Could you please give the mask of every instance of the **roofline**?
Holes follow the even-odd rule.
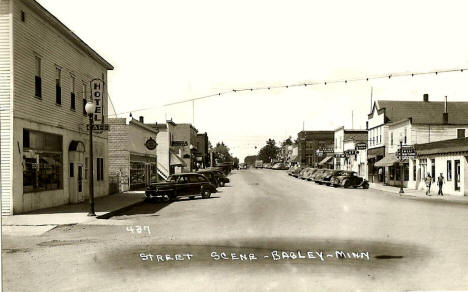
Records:
[[[83,49],[87,54],[98,62],[102,65],[108,70],[113,70],[114,68],[113,66],[88,45],[79,37],[71,30],[56,17],[40,4],[34,0],[21,0],[23,4],[27,6],[37,13],[42,14],[49,23],[63,34],[70,40]]]
[[[154,130],[152,127],[148,126],[143,123],[142,123],[137,120],[132,118],[133,119],[129,121],[129,125],[132,124],[133,124],[142,128],[153,133],[158,134],[158,131]]]

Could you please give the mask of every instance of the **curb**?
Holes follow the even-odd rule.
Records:
[[[97,216],[96,215],[96,219],[108,219],[116,215],[117,213],[125,211],[130,209],[139,204],[144,202],[146,200],[144,199],[141,200],[126,206],[122,207],[118,209],[113,210],[107,213]]]

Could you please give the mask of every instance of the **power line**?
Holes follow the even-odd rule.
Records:
[[[346,78],[331,80],[327,80],[295,83],[280,85],[263,86],[259,87],[236,88],[220,92],[174,102],[165,104],[162,106],[165,107],[185,103],[208,98],[240,92],[267,91],[275,89],[286,89],[298,87],[319,86],[326,86],[332,84],[337,84],[341,83],[346,84],[354,82],[358,82],[382,79],[388,79],[402,77],[411,77],[425,75],[438,75],[444,73],[463,72],[468,69],[468,68],[459,68],[457,69],[445,69],[420,72],[407,72],[385,73],[385,74],[353,78]],[[116,115],[125,114],[153,109],[160,107],[161,106],[153,106],[114,114]]]

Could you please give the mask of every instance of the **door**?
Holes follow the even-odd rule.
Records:
[[[77,167],[77,185],[78,199],[80,202],[83,201],[83,166],[80,164],[78,164]]]
[[[460,160],[455,160],[455,171],[454,182],[455,186],[454,186],[456,191],[459,191],[460,189],[460,173],[461,169],[460,168]]]
[[[146,165],[145,163],[145,186],[148,187],[151,183],[151,164],[147,163]]]

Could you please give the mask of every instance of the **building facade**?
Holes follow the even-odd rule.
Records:
[[[343,127],[335,129],[334,136],[334,169],[341,170],[348,170],[357,172],[359,176],[367,177],[367,153],[366,148],[362,149],[362,144],[367,144],[367,130],[350,129],[346,129]]]
[[[156,129],[144,123],[143,116],[140,120],[130,119],[128,124],[126,118],[113,118],[109,119],[110,130],[108,135],[109,147],[109,175],[117,177],[120,185],[120,191],[127,191],[145,187],[162,179],[158,175],[157,167],[158,163],[157,156],[157,149],[152,150],[148,149],[145,145],[147,141],[152,139],[156,141],[158,133]]]
[[[316,151],[322,148],[324,148],[328,145],[333,143],[334,135],[334,131],[302,131],[298,133],[298,156],[297,160],[303,165],[313,166],[317,166],[322,159],[322,157],[317,156]]]
[[[104,93],[107,93],[107,70],[113,70],[112,66],[56,18],[35,1],[11,0],[2,0],[0,4],[0,68],[1,172],[2,215],[11,215],[64,204],[81,202],[88,198],[88,182],[90,178],[87,124],[88,120],[84,107],[90,96],[90,80],[100,77],[105,83]],[[94,146],[94,184],[96,197],[108,195],[108,161],[107,132],[93,136]],[[103,98],[102,122],[107,122],[107,98]]]
[[[207,133],[198,133],[197,135],[196,150],[196,158],[195,156],[197,168],[205,168],[209,166],[210,164],[209,142],[209,141]]]

